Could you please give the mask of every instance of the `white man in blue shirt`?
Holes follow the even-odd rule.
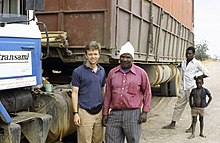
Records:
[[[101,48],[100,43],[91,40],[85,48],[85,54],[86,62],[80,66],[74,69],[72,76],[72,99],[74,119],[74,123],[77,127],[77,135],[78,143],[101,143],[103,139],[102,113],[103,100],[104,94],[104,88],[106,80],[105,69],[97,63],[100,56]]]

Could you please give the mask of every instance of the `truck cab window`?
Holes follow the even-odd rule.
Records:
[[[1,13],[14,14],[24,15],[26,14],[25,7],[25,0],[0,0],[0,9]]]
[[[26,0],[0,0],[0,22],[14,22],[23,21],[27,20],[27,13],[25,8]]]

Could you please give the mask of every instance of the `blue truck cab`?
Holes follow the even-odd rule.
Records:
[[[47,114],[39,113],[30,110],[30,107],[33,106],[34,100],[33,94],[32,94],[36,87],[42,83],[42,68],[41,35],[39,27],[39,23],[35,17],[35,10],[36,10],[43,5],[43,0],[4,0],[0,0],[0,143],[15,143],[22,142],[22,140],[26,140],[29,142],[45,143],[49,129],[52,116]]]
[[[30,24],[6,24],[0,28],[0,85],[0,90],[4,90],[8,89],[24,87],[37,85],[41,84],[42,80],[41,53],[41,34],[37,24],[33,22],[28,23]]]
[[[19,1],[13,1],[16,3],[10,3],[6,0],[4,3],[0,3],[1,4],[0,9],[1,13],[0,22],[0,91],[5,90],[20,88],[33,86],[38,85],[42,83],[41,50],[41,34],[38,26],[36,20],[29,20],[29,15],[34,11],[29,11],[26,15],[22,15],[19,13],[15,14],[21,9],[18,5]],[[12,121],[6,110],[4,108],[0,100],[0,115],[4,122],[9,123]],[[13,5],[15,9],[9,9],[6,7],[11,7]]]

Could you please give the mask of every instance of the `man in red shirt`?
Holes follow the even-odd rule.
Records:
[[[151,94],[151,89],[149,79],[147,73],[141,68],[133,64],[134,53],[134,49],[130,42],[128,42],[121,47],[120,54],[120,65],[112,69],[109,73],[107,78],[106,91],[104,99],[103,118],[103,122],[106,126],[106,136],[105,141],[108,143],[123,143],[126,137],[128,143],[139,143],[140,139],[141,131],[141,123],[146,122],[147,118],[147,114],[150,110]]]

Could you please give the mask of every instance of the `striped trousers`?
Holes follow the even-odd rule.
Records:
[[[141,126],[138,122],[139,117],[141,113],[141,110],[139,109],[132,109],[128,110],[111,110],[110,112],[106,126],[105,141],[107,143],[124,143],[126,137],[127,143],[139,143],[140,139],[141,131]]]

